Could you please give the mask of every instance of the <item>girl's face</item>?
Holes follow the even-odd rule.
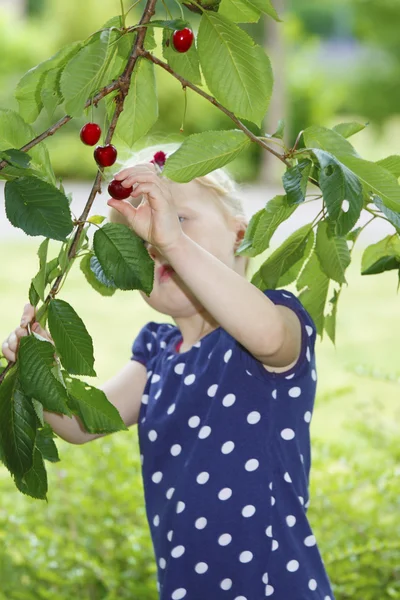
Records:
[[[234,253],[237,246],[236,242],[240,242],[244,235],[247,224],[229,214],[228,209],[224,210],[218,202],[216,192],[195,181],[184,184],[170,182],[174,202],[182,228],[184,234],[206,250],[218,258],[226,265],[244,276],[243,259],[235,258]],[[185,284],[175,272],[172,276],[160,283],[155,274],[153,289],[149,298],[144,292],[140,292],[145,301],[159,312],[173,316],[189,316],[196,312],[201,312],[202,307]],[[155,262],[155,271],[166,260],[157,249],[150,244],[146,244],[149,253]]]

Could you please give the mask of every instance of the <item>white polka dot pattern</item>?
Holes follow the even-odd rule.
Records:
[[[315,329],[302,307],[293,294],[279,290],[266,290],[268,297],[294,308],[302,317],[302,358],[289,372],[275,373],[267,371],[249,352],[221,328],[199,340],[186,353],[175,352],[174,344],[182,338],[177,327],[151,322],[135,342],[133,352],[147,366],[147,381],[141,400],[141,410],[138,428],[147,513],[156,556],[160,600],[193,600],[198,597],[216,600],[251,600],[269,597],[273,600],[295,600],[285,593],[290,588],[303,597],[334,600],[328,579],[306,516],[309,501],[306,476],[310,465],[309,440],[317,376],[314,357]]]

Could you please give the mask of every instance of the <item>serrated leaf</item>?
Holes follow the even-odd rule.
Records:
[[[336,232],[338,236],[346,235],[357,222],[360,216],[363,205],[363,189],[359,179],[356,175],[335,157],[331,153],[316,149],[312,150],[320,165],[319,182],[327,209],[330,221],[336,224]],[[346,199],[349,204],[348,211],[343,211],[343,203]]]
[[[208,87],[215,97],[238,117],[247,119],[260,126],[269,105],[273,86],[273,75],[270,60],[261,47],[254,44],[253,39],[239,27],[224,16],[206,11],[202,15],[197,37],[197,45],[201,67]]]
[[[10,149],[6,150],[0,151],[0,159],[4,160],[13,166],[19,169],[27,169],[29,166],[31,161],[31,157],[26,153],[16,149]]]
[[[139,289],[149,295],[153,287],[154,275],[154,262],[149,255],[140,238],[128,227],[121,224],[108,223],[96,231],[93,237],[93,248],[96,255],[106,276],[111,279],[119,289]]]
[[[387,236],[378,242],[367,247],[364,251],[361,264],[361,274],[364,275],[377,274],[386,271],[400,268],[400,238],[397,234]]]
[[[272,134],[266,134],[265,133],[266,137],[272,138],[275,138],[283,140],[284,136],[285,126],[285,120],[281,118],[278,122],[277,130]]]
[[[400,155],[392,155],[376,162],[377,164],[393,174],[397,179],[400,177]]]
[[[33,398],[31,398],[31,401],[37,417],[41,425],[41,426],[45,426],[44,417],[43,405],[40,402]]]
[[[200,66],[199,59],[195,43],[193,43],[187,52],[181,53],[175,50],[171,42],[171,31],[164,29],[163,34],[163,40],[162,44],[163,54],[169,65],[175,72],[192,83],[198,85],[202,85],[202,79],[200,71]]]
[[[236,23],[255,23],[259,21],[262,12],[247,0],[222,0],[219,6],[218,13]]]
[[[11,110],[0,109],[0,150],[7,150],[11,148],[21,148],[37,136],[32,127],[25,122],[19,114]],[[31,163],[31,167],[39,172],[43,178],[55,185],[56,181],[45,142],[41,143],[30,149]],[[2,175],[7,169],[1,171]]]
[[[347,139],[348,138],[365,129],[368,123],[363,124],[356,122],[348,122],[344,123],[341,123],[331,128],[338,133],[343,137]]]
[[[272,0],[248,0],[253,6],[257,8],[264,13],[271,17],[278,22],[279,22],[283,21],[279,17],[271,1]]]
[[[97,376],[93,367],[94,363],[93,346],[92,339],[87,330],[85,325],[72,306],[65,301],[60,299],[52,299],[49,304],[48,311],[48,326],[62,364],[69,373],[79,375]]]
[[[282,179],[284,188],[286,192],[287,198],[290,205],[296,205],[304,202],[307,188],[309,174],[311,173],[312,162],[307,159],[302,160],[296,165],[287,169]]]
[[[304,253],[297,262],[296,262],[282,275],[278,281],[277,288],[283,288],[293,283],[298,277],[313,248],[315,239],[314,232],[308,237],[307,242]]]
[[[57,447],[53,439],[53,434],[51,429],[47,423],[44,428],[37,430],[36,445],[41,454],[44,459],[54,463],[60,461]]]
[[[303,131],[303,135],[306,147],[314,149],[320,149],[330,153],[335,156],[342,155],[359,156],[354,147],[341,135],[336,131],[324,127],[316,126],[312,126]]]
[[[172,154],[167,158],[163,171],[163,175],[174,181],[182,183],[188,182],[197,177],[203,176],[210,172],[227,164],[237,157],[240,153],[250,145],[250,140],[241,130],[227,130],[225,131],[208,131],[198,134],[190,135],[182,144],[177,151]]]
[[[279,248],[274,251],[268,259],[264,262],[260,268],[261,276],[265,284],[268,289],[276,289],[279,280],[294,264],[298,262],[305,253],[309,237],[314,235],[310,223],[300,228],[288,237]]]
[[[80,263],[80,267],[90,285],[97,291],[104,296],[112,296],[117,288],[112,281],[106,278],[99,262],[95,255],[90,252],[83,257]]]
[[[79,50],[79,51],[68,63],[63,71],[60,82],[61,88],[61,92],[65,100],[65,109],[69,115],[78,117],[82,115],[86,102],[96,88],[96,84],[99,80],[99,75],[104,67],[110,42],[111,30],[105,30],[99,35],[92,39],[90,43]]]
[[[36,445],[33,452],[33,464],[30,470],[21,477],[15,477],[15,483],[18,489],[23,493],[34,498],[47,500],[48,483],[46,470],[44,464],[42,455]]]
[[[40,341],[34,336],[30,335],[21,338],[18,353],[18,359],[20,379],[21,385],[26,395],[36,398],[43,406],[45,410],[57,412],[71,416],[71,413],[67,405],[68,397],[64,388],[60,382],[55,379],[51,372],[51,368],[55,362],[54,356],[55,348],[49,341]]]
[[[336,320],[337,316],[338,300],[340,291],[334,290],[334,294],[333,298],[329,301],[330,307],[330,312],[325,316],[324,321],[324,327],[327,333],[333,344],[335,344],[336,338]]]
[[[390,221],[400,233],[400,212],[395,212],[387,208],[382,201],[378,196],[373,196],[373,202],[377,207]]]
[[[47,237],[40,245],[38,250],[39,264],[39,270],[35,277],[33,278],[32,283],[40,299],[44,302],[44,292],[46,285],[46,265],[49,240]]]
[[[1,453],[5,465],[13,475],[21,476],[33,466],[33,452],[36,434],[36,415],[29,398],[22,389],[19,374],[19,360],[6,376],[0,387],[0,439]]]
[[[60,70],[57,68],[55,68],[50,70],[45,74],[41,91],[41,100],[42,104],[46,110],[49,118],[52,118],[56,108],[63,102],[63,98],[59,88]]]
[[[107,397],[103,391],[85,382],[75,378],[70,377],[68,373],[63,372],[66,383],[69,396],[69,403],[74,413],[79,416],[87,432],[92,433],[110,433],[128,429],[125,425],[116,407],[108,401]]]
[[[338,155],[337,158],[351,170],[360,180],[366,194],[379,196],[385,205],[391,210],[395,212],[400,212],[400,186],[395,176],[388,170],[377,164],[354,156],[346,155]]]
[[[328,223],[324,221],[319,223],[317,232],[316,251],[322,269],[329,278],[333,279],[339,283],[347,283],[345,276],[345,272],[351,261],[349,249],[345,238],[333,235],[329,238],[328,231]]]
[[[286,195],[278,195],[268,201],[265,207],[253,216],[246,231],[245,236],[237,251],[238,254],[252,257],[256,256],[268,248],[272,237],[279,225],[290,217],[296,209],[296,206],[289,205]]]
[[[42,110],[43,104],[43,98],[41,95],[42,89],[49,85],[49,80],[45,78],[49,71],[54,69],[58,72],[79,50],[82,46],[82,42],[74,42],[73,44],[66,46],[50,58],[31,69],[25,74],[19,82],[15,92],[15,96],[19,104],[19,111],[21,115],[27,122],[34,122]],[[58,83],[57,79],[53,79],[54,86],[57,87]]]
[[[6,214],[11,224],[22,229],[27,234],[33,236],[41,235],[56,240],[64,241],[66,237],[73,229],[73,225],[68,200],[64,194],[53,185],[34,177],[22,177],[17,180],[5,183],[5,198]]]
[[[302,272],[296,284],[297,290],[301,291],[298,298],[311,316],[322,339],[323,335],[324,319],[324,313],[329,287],[330,280],[322,270],[315,251],[314,251]]]
[[[147,133],[156,122],[158,118],[158,101],[155,76],[154,71],[154,65],[149,61],[140,57],[135,66],[133,73],[128,95],[125,100],[123,112],[119,118],[116,130],[116,135],[125,142],[128,146],[132,146],[135,142]]]

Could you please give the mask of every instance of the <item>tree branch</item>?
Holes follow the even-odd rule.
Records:
[[[284,157],[262,141],[262,140],[255,135],[230,111],[220,103],[212,96],[208,94],[192,83],[176,73],[168,64],[162,61],[146,50],[142,49],[140,52],[142,56],[159,66],[168,72],[179,81],[183,87],[188,87],[207,100],[227,115],[250,139],[275,156],[290,168],[291,164]]]
[[[109,144],[113,136],[119,117],[123,110],[125,99],[128,93],[130,82],[135,65],[138,59],[142,54],[146,31],[146,27],[138,28],[138,34],[133,45],[131,53],[124,71],[117,81],[114,82],[102,90],[93,100],[94,103],[112,91],[119,88],[119,93],[116,98],[116,108],[109,128],[106,137],[105,143]],[[101,189],[101,183],[102,173],[99,169],[87,202],[80,218],[78,226],[68,253],[68,263],[66,269],[68,271],[70,261],[75,257],[77,247],[86,218],[89,213],[96,195]],[[48,295],[36,315],[36,320],[39,320],[46,310],[47,305],[57,292],[63,277],[65,273],[61,273],[56,279]],[[67,115],[51,128],[26,145],[32,147],[53,133],[72,118]],[[155,7],[157,0],[148,0],[139,24],[144,24],[150,21],[155,12]],[[0,375],[0,385],[7,373],[15,363],[11,361]],[[88,107],[92,101],[90,100],[86,104]],[[26,151],[27,147],[20,149]]]

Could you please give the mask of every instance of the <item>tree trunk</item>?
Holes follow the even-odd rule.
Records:
[[[278,23],[269,17],[264,17],[264,29],[265,49],[271,60],[274,76],[274,89],[270,105],[263,124],[263,132],[271,134],[275,132],[280,119],[285,119],[286,129],[288,129],[288,116],[286,99],[286,79],[285,48],[283,32],[283,22]],[[282,169],[277,158],[263,150],[259,180],[261,184],[270,183],[280,177]],[[285,0],[274,0],[274,5],[280,17],[284,19]],[[280,151],[280,147],[275,144],[270,144],[276,149]]]

